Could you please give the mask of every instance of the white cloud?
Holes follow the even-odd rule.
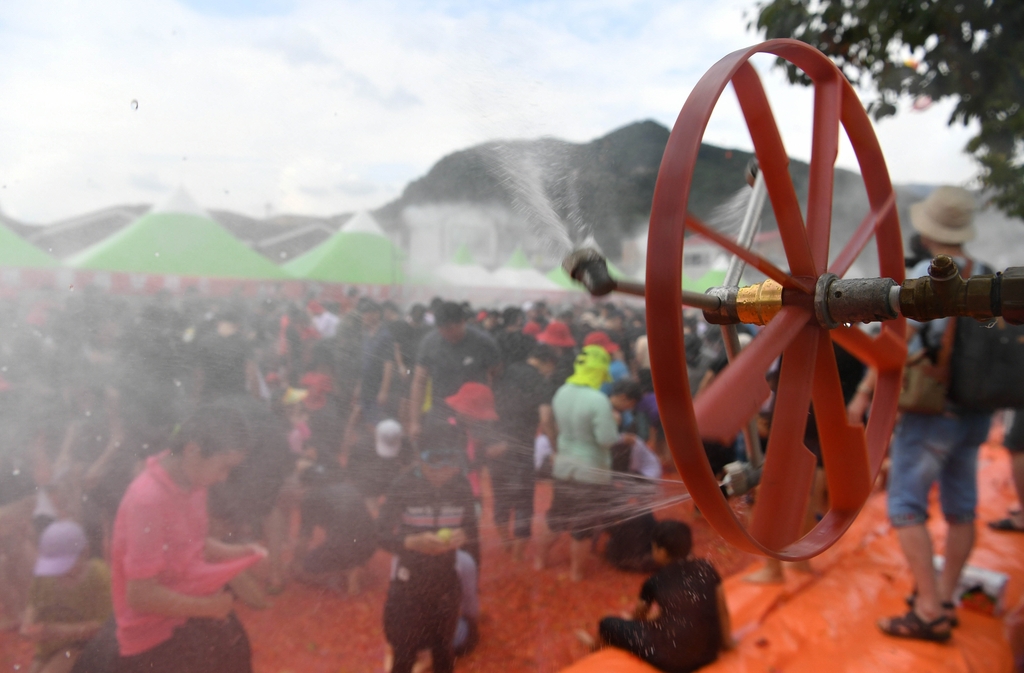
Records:
[[[382,205],[445,154],[488,139],[548,135],[584,142],[632,121],[650,117],[671,126],[689,91],[706,69],[728,52],[756,42],[742,14],[753,2],[575,0],[570,2],[470,3],[296,1],[268,5],[272,11],[202,13],[170,0],[102,0],[41,3],[13,0],[0,4],[0,148],[0,207],[15,217],[43,222],[120,202],[151,202],[160,186],[185,185],[203,205],[262,215],[268,202],[275,210],[325,214]],[[946,107],[937,105],[925,113],[906,113],[877,127],[895,181],[965,181],[974,169],[960,151],[967,135],[945,128]],[[761,70],[791,154],[807,158],[810,92],[784,84],[780,73]],[[709,127],[706,139],[724,145],[749,148],[749,138],[728,93]],[[853,165],[846,151],[839,162]]]

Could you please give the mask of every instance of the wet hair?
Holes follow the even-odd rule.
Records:
[[[300,483],[304,486],[311,488],[319,488],[344,481],[345,474],[343,469],[339,466],[328,464],[318,463],[311,466],[302,472],[299,478]]]
[[[206,457],[232,450],[248,451],[250,446],[250,435],[248,425],[243,411],[236,406],[221,402],[214,402],[213,404],[201,406],[185,421],[174,428],[171,435],[169,446],[172,455],[179,455],[187,444],[194,443],[199,447],[202,457]]]
[[[434,414],[427,417],[418,440],[417,448],[423,456],[438,457],[448,454],[465,456],[467,438],[464,430],[453,419],[447,418]]]
[[[524,312],[519,307],[509,306],[504,309],[502,313],[502,324],[507,327],[516,325],[524,319]]]
[[[381,313],[382,311],[381,305],[368,297],[361,297],[357,305],[357,311],[360,313]]]
[[[538,344],[532,348],[528,356],[528,359],[535,359],[541,362],[554,363],[558,363],[558,356],[556,352],[551,346],[544,344]]]
[[[611,391],[611,396],[618,395],[624,395],[629,399],[637,402],[641,401],[643,394],[643,390],[641,386],[638,382],[628,379],[622,379],[613,383]]]
[[[682,559],[689,555],[692,549],[692,535],[690,527],[686,524],[680,521],[669,519],[657,522],[654,529],[652,539],[653,544],[665,550],[672,559]]]
[[[444,302],[438,309],[434,311],[435,317],[435,324],[438,326],[443,326],[466,322],[466,316],[463,307],[453,302]]]

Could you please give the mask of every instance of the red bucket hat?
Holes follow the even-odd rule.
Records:
[[[308,394],[303,401],[306,407],[312,411],[318,410],[324,407],[327,401],[327,395],[334,392],[333,383],[330,377],[324,373],[316,372],[307,372],[300,380],[300,385],[308,391]]]
[[[555,347],[576,347],[576,342],[569,329],[568,325],[559,321],[551,321],[541,333],[537,335],[537,342]]]
[[[612,341],[608,335],[602,331],[595,331],[588,334],[584,340],[584,346],[595,345],[602,347],[610,354],[614,354],[620,350],[619,345]]]
[[[445,399],[450,408],[456,412],[475,420],[488,421],[498,420],[498,415],[495,408],[494,396],[491,388],[484,384],[475,382],[466,382],[455,395],[450,396]]]
[[[526,322],[522,329],[522,333],[531,336],[535,337],[541,333],[542,329],[539,323],[533,320]]]

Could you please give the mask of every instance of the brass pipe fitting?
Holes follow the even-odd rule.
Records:
[[[908,318],[920,321],[931,320],[952,316],[968,316],[980,321],[989,321],[1000,313],[993,300],[999,286],[999,276],[985,275],[973,276],[966,280],[961,277],[955,261],[947,255],[938,255],[931,263],[928,277],[904,280],[899,292],[900,313]]]
[[[772,279],[768,279],[759,284],[739,288],[736,298],[736,315],[742,323],[750,324],[765,325],[783,309],[783,286]]]

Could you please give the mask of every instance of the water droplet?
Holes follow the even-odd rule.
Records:
[[[12,472],[13,477],[14,476],[16,476],[20,475],[21,471],[20,468],[14,468]]]
[[[174,381],[175,386],[180,387],[181,385],[181,381],[176,379]]]
[[[8,368],[6,365],[2,367],[0,367],[0,371],[5,372],[9,369]]]
[[[281,259],[282,259],[286,258],[287,254],[287,253],[282,251],[279,255]]]
[[[73,291],[74,289],[74,287],[72,283],[70,286],[69,284],[69,291]]]
[[[85,414],[87,417],[91,417],[92,413],[91,411],[86,411]]]
[[[137,99],[132,99],[131,103],[131,107],[133,110],[137,110],[139,106]]]
[[[161,253],[157,252],[155,253],[154,254],[155,257],[159,257]]]

